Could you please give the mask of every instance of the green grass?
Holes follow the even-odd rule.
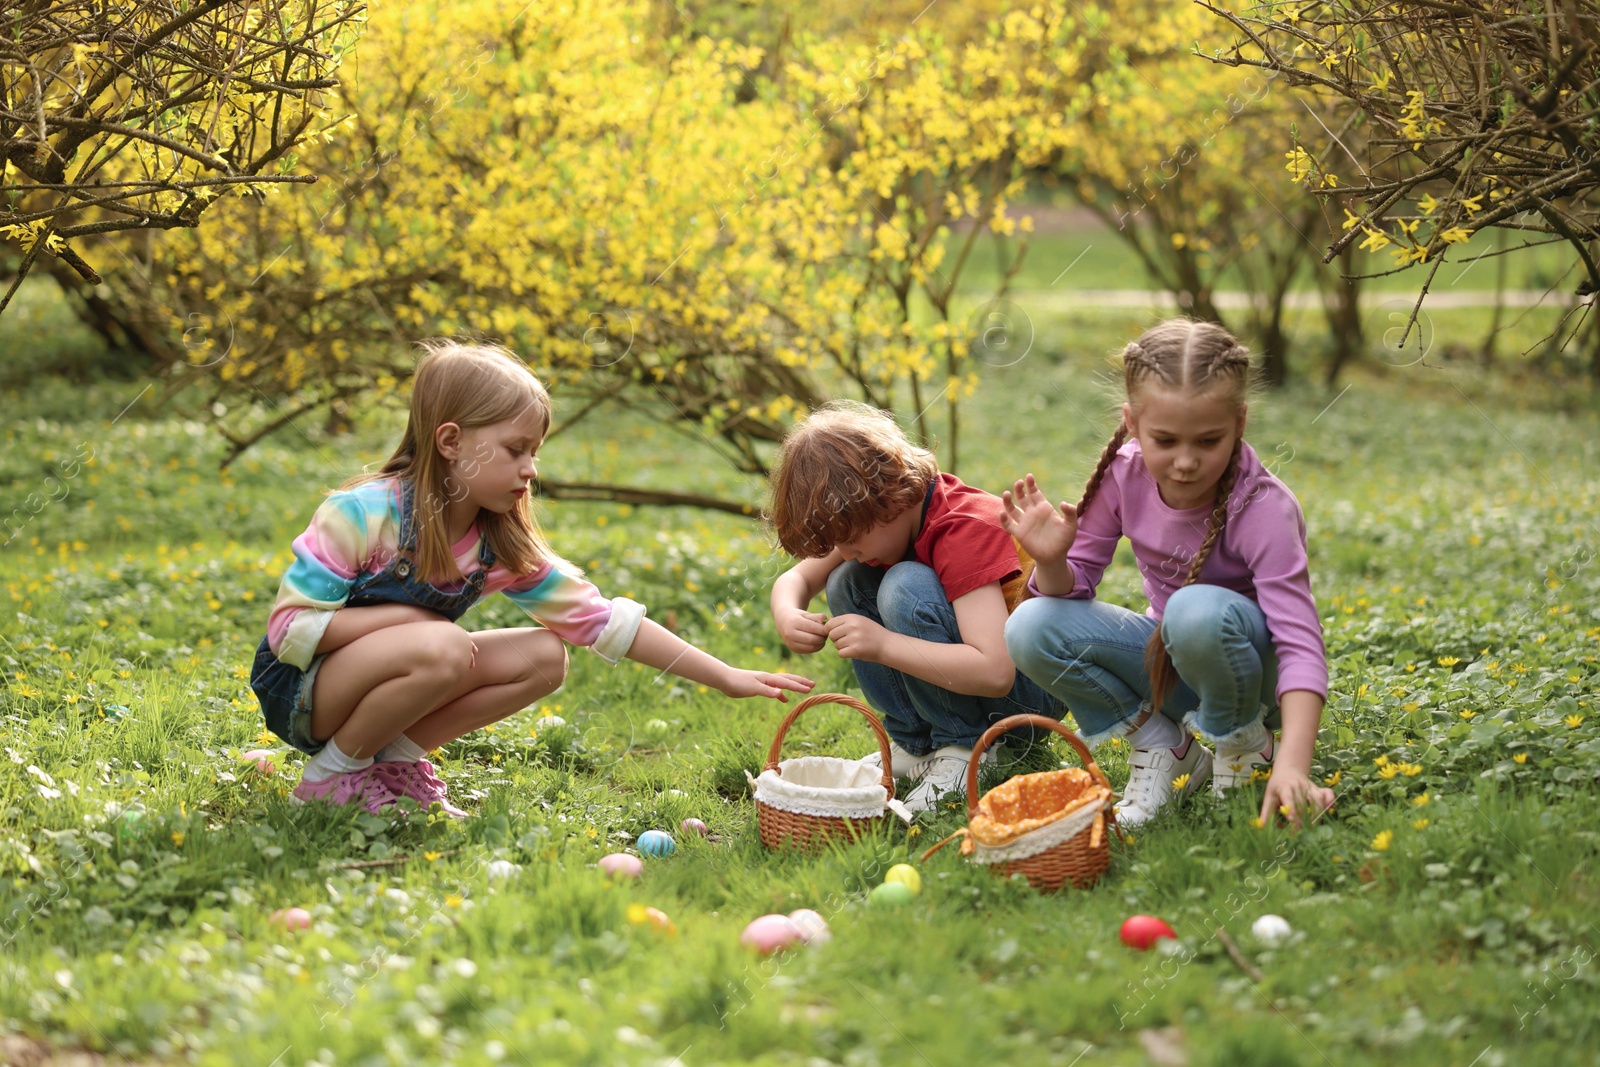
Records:
[[[472,820],[389,819],[288,806],[299,756],[283,753],[271,778],[236,761],[262,729],[244,676],[293,538],[325,488],[384,452],[392,426],[369,414],[353,439],[284,433],[217,477],[219,445],[206,429],[140,405],[113,423],[141,382],[70,389],[45,379],[0,397],[11,411],[0,456],[0,515],[18,532],[0,551],[0,940],[0,1019],[46,1041],[177,1063],[392,1063],[1144,1063],[1141,1032],[1176,1027],[1193,1064],[1587,1064],[1597,1043],[1600,714],[1597,423],[1591,395],[1569,390],[1565,415],[1513,383],[1449,364],[1364,376],[1343,396],[1298,389],[1256,403],[1248,437],[1303,501],[1334,678],[1315,773],[1338,781],[1336,812],[1309,833],[1253,828],[1251,800],[1199,800],[1141,831],[1094,890],[1047,897],[972,868],[950,848],[922,866],[925,891],[904,912],[867,911],[863,897],[884,871],[961,824],[961,812],[821,857],[773,855],[760,847],[742,770],[757,768],[784,708],[729,700],[629,664],[613,669],[578,651],[568,685],[541,705],[449,747],[442,770]],[[721,657],[747,665],[784,663],[763,604],[778,561],[754,525],[704,513],[565,504],[547,509],[553,542],[612,592],[633,594]],[[1100,357],[1136,333],[1143,314],[1042,317],[1039,346],[1019,365],[992,369],[967,411],[962,476],[996,489],[1028,467],[1062,497],[1079,487],[1112,422]],[[540,466],[572,480],[611,475],[759,496],[661,433],[630,426],[626,436],[558,438]],[[807,905],[828,916],[832,943],[762,963],[738,949],[738,932],[755,915]],[[713,840],[685,839],[636,886],[607,885],[592,868],[597,857],[693,813],[711,824]],[[858,754],[869,741],[854,714],[830,709],[800,721],[787,751]],[[1131,953],[1116,940],[1120,920],[1137,911],[1163,915],[1184,937],[1176,955]],[[833,690],[850,685],[847,666],[829,654],[785,661]],[[1138,577],[1125,555],[1108,572],[1102,596],[1139,606]],[[1297,933],[1276,949],[1253,941],[1249,923],[1266,911],[1286,916]],[[313,928],[291,935],[269,925],[270,911],[297,904],[313,912]],[[632,902],[666,910],[676,937],[627,921]],[[1264,976],[1254,985],[1212,935],[1220,925]],[[491,602],[467,617],[471,627],[514,624],[509,604]],[[1127,773],[1120,750],[1098,753],[1116,783]],[[495,859],[516,865],[510,878],[490,878]]]

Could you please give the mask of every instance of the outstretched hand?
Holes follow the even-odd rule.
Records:
[[[1275,816],[1281,814],[1297,830],[1316,822],[1334,803],[1336,797],[1331,788],[1316,786],[1307,775],[1280,766],[1275,768],[1268,779],[1260,817],[1262,825],[1271,825]]]
[[[815,686],[815,682],[805,677],[787,673],[773,673],[733,668],[725,684],[718,688],[728,697],[741,698],[758,696],[771,698],[787,703],[786,690],[804,694],[809,693]]]
[[[1077,530],[1077,509],[1066,501],[1053,505],[1039,487],[1033,475],[1029,473],[1002,494],[1001,524],[1036,561],[1054,562],[1064,559],[1074,540]]]

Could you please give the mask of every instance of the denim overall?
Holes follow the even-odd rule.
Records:
[[[401,490],[399,547],[395,558],[380,572],[358,575],[342,608],[398,603],[421,607],[455,623],[481,598],[485,581],[496,560],[485,538],[480,541],[478,567],[455,592],[438,589],[417,574],[409,554],[416,550],[412,482],[399,480]],[[264,638],[257,650],[250,683],[263,710],[267,729],[298,750],[314,755],[326,743],[310,736],[312,694],[316,674],[328,654],[317,654],[305,671],[277,659]]]

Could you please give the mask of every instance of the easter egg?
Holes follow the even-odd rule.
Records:
[[[269,917],[269,922],[274,925],[286,930],[296,930],[308,928],[312,921],[310,914],[304,909],[297,906],[273,911]]]
[[[640,835],[636,843],[639,850],[643,855],[654,857],[663,857],[672,855],[676,847],[674,839],[666,831],[654,830],[649,830]]]
[[[650,734],[658,736],[666,734],[670,728],[668,723],[664,720],[658,718],[654,718],[647,721],[644,725],[645,731]]]
[[[800,928],[786,916],[779,914],[769,914],[757,918],[747,925],[740,937],[741,944],[764,956],[789,948],[803,940],[803,934]]]
[[[808,944],[815,945],[825,943],[831,939],[831,931],[822,916],[814,910],[801,908],[792,912],[787,916],[791,923],[799,929],[802,941]]]
[[[599,860],[597,866],[600,871],[608,877],[617,880],[639,878],[642,873],[643,863],[638,857],[624,853],[612,853]]]
[[[921,880],[919,872],[913,867],[907,864],[897,864],[890,868],[884,877],[885,884],[896,883],[905,885],[913,895],[921,893]]]
[[[520,869],[518,865],[510,861],[502,859],[496,859],[487,864],[486,873],[490,880],[502,880],[514,876]]]
[[[145,816],[143,811],[138,809],[129,809],[122,812],[120,819],[120,833],[125,836],[136,834],[143,829]]]
[[[889,909],[901,907],[911,902],[914,894],[908,885],[902,882],[896,881],[885,883],[874,888],[868,895],[868,903],[870,907]]]
[[[559,716],[551,715],[545,715],[535,719],[534,726],[538,728],[547,728],[565,726],[567,721]]]
[[[113,720],[121,716],[129,713],[130,709],[126,706],[120,705],[110,704],[105,706],[103,710],[105,717],[109,720]]]
[[[698,818],[690,817],[683,820],[680,824],[680,831],[687,833],[692,832],[702,837],[707,836],[709,830],[707,824]]]
[[[1161,939],[1166,938],[1176,939],[1176,933],[1166,922],[1156,917],[1147,915],[1133,915],[1121,925],[1120,936],[1124,944],[1140,950],[1148,950]]]
[[[243,762],[257,762],[263,759],[270,759],[274,754],[271,750],[265,749],[255,749],[242,753],[239,758]]]
[[[626,911],[627,918],[630,923],[636,925],[650,925],[668,933],[676,933],[676,927],[667,914],[659,909],[635,903],[629,905]]]
[[[1275,944],[1289,937],[1292,931],[1290,924],[1282,917],[1274,914],[1265,914],[1255,920],[1251,928],[1252,934],[1259,940],[1268,944]]]

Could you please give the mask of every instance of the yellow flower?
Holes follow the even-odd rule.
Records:
[[[1513,755],[1512,759],[1514,763],[1521,765],[1526,763],[1528,759],[1528,754],[1524,752],[1520,752]]]
[[[1439,202],[1429,194],[1425,194],[1417,203],[1425,214],[1430,215],[1437,209]]]
[[[1512,664],[1512,670],[1520,674],[1527,673],[1531,668],[1520,662]]]
[[[171,834],[170,837],[174,845],[180,847],[183,845],[186,837],[185,832],[177,831]]]
[[[1285,168],[1291,175],[1293,182],[1302,183],[1308,179],[1312,168],[1312,162],[1309,156],[1303,148],[1298,145],[1289,152],[1285,153],[1285,157],[1288,161]]]
[[[1421,830],[1426,828],[1431,822],[1426,818],[1420,818],[1415,820],[1412,823],[1414,829]]]
[[[277,740],[276,736],[269,730],[263,729],[257,736],[256,740],[259,745],[273,745]]]
[[[1251,782],[1264,781],[1269,779],[1271,775],[1271,769],[1264,770],[1259,768],[1253,768],[1251,776]]]
[[[1565,724],[1570,728],[1576,728],[1582,724],[1585,718],[1584,716],[1577,714],[1570,714],[1564,718]]]
[[[1260,816],[1256,816],[1251,819],[1251,826],[1258,829],[1264,828],[1264,822]]]
[[[1346,218],[1342,224],[1342,229],[1347,231],[1357,225],[1361,225],[1363,217],[1354,215],[1347,207],[1343,209]]]
[[[1447,657],[1442,657],[1437,660],[1438,664],[1445,667],[1451,667],[1460,662],[1459,658],[1451,656]]]
[[[1411,799],[1411,803],[1416,807],[1426,806],[1430,800],[1430,795],[1425,792]]]
[[[1383,851],[1387,850],[1392,842],[1394,835],[1393,830],[1384,830],[1375,837],[1371,844],[1372,848],[1379,851]]]
[[[1342,768],[1332,775],[1325,778],[1325,785],[1329,787],[1337,786],[1342,778]]]
[[[1395,778],[1400,770],[1400,765],[1394,764],[1386,764],[1379,769],[1378,776],[1382,779],[1387,780]]]
[[[439,851],[431,851],[425,850],[423,853],[424,858],[429,862],[435,862],[441,857],[442,853]]]
[[[1402,710],[1408,712],[1414,712],[1420,708],[1420,703],[1415,701],[1411,701],[1402,705]]]
[[[1477,712],[1470,710],[1459,712],[1459,717],[1465,720],[1469,720],[1475,716]]]
[[[1421,773],[1422,767],[1418,764],[1407,763],[1398,765],[1399,771],[1409,777],[1414,777]]]
[[[445,903],[448,907],[455,908],[461,908],[464,898],[459,894],[451,894],[445,899]]]
[[[1477,214],[1481,209],[1481,204],[1482,194],[1473,197],[1465,198],[1460,201],[1460,205],[1467,210],[1469,214]]]
[[[1389,763],[1389,757],[1385,754],[1375,758],[1373,761],[1376,765],[1381,767]]]
[[[1377,251],[1391,243],[1391,238],[1382,231],[1363,226],[1362,231],[1366,235],[1366,239],[1360,243],[1360,248],[1371,251]]]
[[[1174,249],[1182,249],[1186,247],[1188,243],[1187,236],[1181,232],[1174,232],[1170,238],[1171,244]]]
[[[1190,775],[1186,773],[1177,777],[1172,780],[1172,787],[1175,791],[1182,790],[1188,783],[1190,779]]]
[[[1365,696],[1369,690],[1369,686],[1367,683],[1363,683],[1357,688],[1356,696],[1360,698]]]
[[[1446,242],[1451,244],[1464,242],[1470,239],[1473,231],[1456,226],[1441,231],[1438,236]]]
[[[598,832],[592,825],[585,828],[585,835],[590,839],[594,839],[598,837]]]

